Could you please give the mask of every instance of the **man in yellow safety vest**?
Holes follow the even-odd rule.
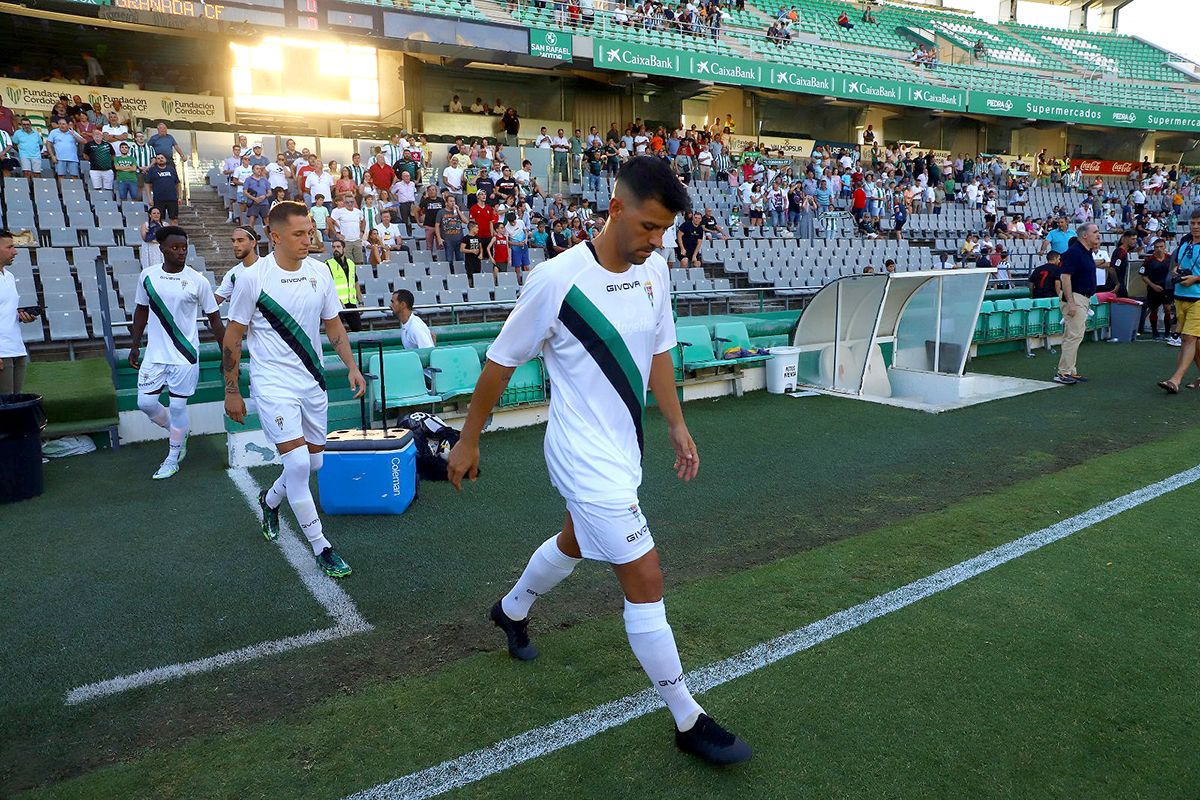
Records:
[[[356,277],[356,264],[346,255],[344,242],[336,239],[332,244],[333,256],[325,262],[330,271],[339,300],[345,309],[353,309],[361,305],[362,295]],[[345,313],[340,316],[351,331],[357,332],[362,330],[361,314],[357,313]]]

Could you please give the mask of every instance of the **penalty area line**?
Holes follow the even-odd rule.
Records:
[[[281,531],[276,543],[291,567],[295,570],[305,588],[336,623],[331,627],[281,639],[266,641],[199,659],[144,670],[77,687],[66,693],[65,702],[68,707],[126,691],[255,660],[371,630],[373,626],[362,617],[352,599],[335,581],[316,567],[309,545],[303,541],[290,522],[281,516],[280,523]],[[227,473],[252,511],[257,513],[259,487],[247,469],[228,469]]]
[[[1200,465],[1109,501],[1091,509],[847,609],[753,647],[731,657],[687,673],[687,683],[697,695],[744,676],[957,585],[965,581],[1180,488],[1200,481]],[[348,796],[345,800],[423,800],[468,785],[518,765],[578,743],[661,708],[664,704],[655,689],[649,688],[491,745]]]

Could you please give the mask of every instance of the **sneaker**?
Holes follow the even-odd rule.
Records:
[[[511,619],[504,613],[501,602],[497,601],[488,615],[495,625],[503,630],[507,638],[507,645],[510,656],[519,660],[527,661],[535,659],[539,654],[537,649],[531,642],[527,633],[528,619],[517,621]]]
[[[178,473],[179,469],[178,462],[168,458],[162,462],[152,477],[153,480],[163,480],[171,477]]]
[[[352,571],[351,568],[332,547],[325,547],[321,553],[315,556],[318,566],[327,575],[331,577],[340,578],[350,575]]]
[[[1077,383],[1076,379],[1070,375],[1060,374],[1056,374],[1053,379],[1054,382],[1065,385],[1071,385]]]
[[[269,506],[266,500],[267,490],[261,490],[258,496],[262,516],[261,529],[264,536],[268,541],[273,541],[277,539],[279,532],[279,512],[278,508],[273,508]]]
[[[1180,338],[1168,338],[1166,342],[1169,346],[1176,347],[1182,347],[1182,342]]]
[[[692,728],[686,731],[675,731],[675,739],[677,747],[684,752],[694,755],[712,765],[727,766],[747,762],[752,756],[752,750],[746,742],[734,734],[724,729],[714,720],[706,714],[701,713]]]
[[[1077,383],[1085,383],[1089,380],[1087,377],[1077,374],[1072,374],[1070,377]]]

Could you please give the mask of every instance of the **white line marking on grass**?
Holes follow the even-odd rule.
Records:
[[[145,670],[81,686],[69,691],[65,699],[66,705],[75,705],[129,690],[176,679],[258,659],[371,630],[373,626],[363,619],[349,595],[332,579],[317,568],[309,546],[298,534],[288,520],[281,516],[280,522],[281,534],[275,542],[288,562],[297,573],[306,589],[336,623],[333,627],[275,640],[266,641],[199,659]],[[259,487],[246,469],[228,469],[228,474],[253,512],[257,512]]]
[[[1200,480],[1200,465],[1108,502],[911,583],[688,674],[688,685],[698,694],[748,674],[943,591],[994,568],[1159,497]],[[515,736],[492,745],[351,795],[344,800],[422,800],[471,784],[512,767],[585,740],[663,707],[659,694],[650,688]]]

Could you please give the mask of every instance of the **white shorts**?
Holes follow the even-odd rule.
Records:
[[[592,502],[567,501],[567,509],[571,516],[577,541],[583,558],[615,564],[625,564],[640,558],[655,547],[647,522],[635,497],[631,502],[610,501]]]
[[[324,445],[326,441],[328,414],[328,397],[323,391],[305,397],[268,398],[251,394],[257,409],[261,427],[267,439],[276,445],[302,438],[307,444]]]
[[[138,371],[138,389],[140,393],[159,393],[165,385],[171,396],[190,397],[195,393],[200,372],[199,364],[171,364],[143,362]]]
[[[112,190],[114,182],[114,170],[105,170],[103,171],[93,170],[89,172],[91,184],[94,189]]]

